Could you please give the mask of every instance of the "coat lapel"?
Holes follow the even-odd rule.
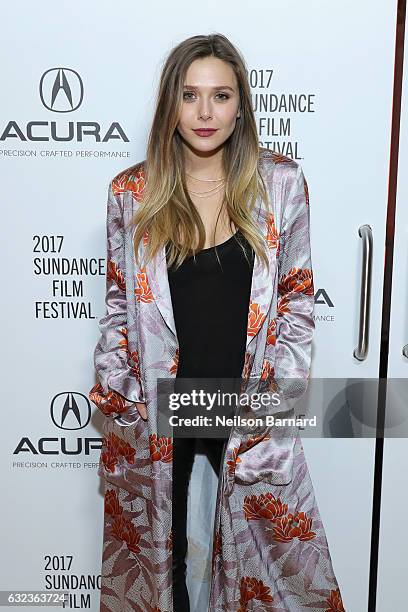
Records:
[[[166,258],[165,247],[163,246],[158,252],[155,257],[146,264],[146,272],[150,288],[158,308],[165,322],[177,339],[177,334],[176,330],[169,283]]]
[[[252,212],[255,222],[259,227],[261,235],[266,239],[266,253],[269,264],[269,269],[264,265],[259,257],[255,253],[248,311],[248,317],[246,343],[246,350],[250,343],[257,335],[267,317],[272,300],[274,291],[274,280],[276,265],[276,244],[269,240],[269,221],[274,219],[274,215],[265,209],[259,195]]]
[[[255,254],[251,288],[248,313],[248,319],[246,348],[258,333],[267,317],[268,311],[270,307],[273,295],[274,287],[274,277],[276,261],[275,254],[275,250],[271,249],[267,246],[267,253],[269,264],[269,269],[267,269],[258,256]],[[263,235],[265,235],[265,224],[262,222],[262,227]]]

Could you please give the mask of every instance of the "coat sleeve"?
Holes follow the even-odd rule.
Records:
[[[280,236],[280,244],[278,258],[278,291],[274,376],[283,405],[278,411],[291,409],[307,389],[310,371],[312,342],[315,326],[313,317],[314,311],[314,290],[310,238],[310,214],[308,186],[301,165],[298,165],[295,176],[289,179],[288,192],[283,212]]]
[[[89,398],[105,415],[114,417],[125,412],[133,403],[145,401],[141,383],[139,365],[129,353],[128,346],[126,279],[125,254],[124,245],[125,239],[122,207],[111,182],[108,191],[106,225],[107,250],[106,259],[106,293],[105,297],[106,313],[99,321],[98,325],[100,333],[100,337],[94,350],[94,364],[98,381],[89,393]]]

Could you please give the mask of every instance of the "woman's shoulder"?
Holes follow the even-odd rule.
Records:
[[[259,146],[259,159],[260,165],[278,166],[282,168],[292,168],[297,170],[300,164],[294,159],[272,150],[264,147]]]
[[[298,173],[302,171],[301,164],[292,158],[263,147],[259,147],[259,169],[264,179],[269,180],[273,178],[274,182],[290,182],[296,179]]]
[[[128,191],[131,192],[134,198],[137,200],[143,191],[145,183],[145,160],[142,160],[125,169],[121,170],[111,181],[112,191],[114,195],[119,195]]]

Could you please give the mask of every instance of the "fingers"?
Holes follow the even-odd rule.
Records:
[[[146,405],[145,403],[136,403],[136,406],[140,415],[143,420],[147,420],[147,416]]]

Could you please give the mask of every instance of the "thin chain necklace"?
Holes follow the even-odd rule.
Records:
[[[200,192],[196,192],[189,189],[189,193],[202,198],[218,193],[223,187],[225,182],[225,178],[217,179],[201,179],[193,176],[186,172],[187,175],[196,180],[203,182],[216,182],[220,183],[208,191]]]
[[[218,193],[223,187],[223,185],[219,185],[219,186],[204,192],[197,192],[190,190],[188,190],[189,193],[197,196],[198,197],[206,197],[206,196]]]
[[[190,174],[186,172],[187,175],[196,180],[204,182],[210,182],[225,181],[225,176],[224,178],[216,179],[203,179],[196,177],[195,177]]]

